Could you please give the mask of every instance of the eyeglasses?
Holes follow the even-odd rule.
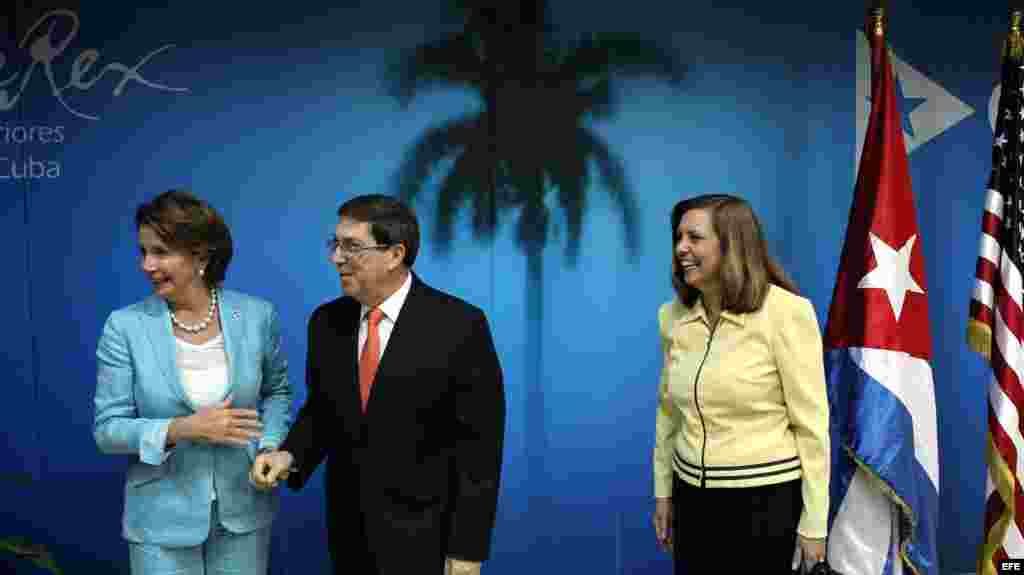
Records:
[[[357,257],[368,251],[375,250],[384,250],[390,248],[392,244],[384,244],[380,245],[364,246],[354,243],[339,242],[335,237],[329,237],[326,241],[326,246],[329,257],[333,256],[336,251],[340,252],[341,256],[347,259]]]

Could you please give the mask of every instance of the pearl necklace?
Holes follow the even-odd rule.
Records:
[[[191,334],[196,334],[205,330],[213,319],[218,300],[216,290],[211,290],[210,295],[210,303],[207,315],[203,320],[196,324],[190,325],[184,323],[177,319],[173,310],[170,311],[170,317],[174,325],[183,330]]]

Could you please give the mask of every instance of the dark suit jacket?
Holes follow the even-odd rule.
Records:
[[[505,412],[502,374],[486,319],[481,309],[426,285],[413,275],[411,288],[382,356],[365,413],[361,412],[358,384],[358,338],[360,303],[346,296],[316,308],[309,322],[307,368],[308,396],[282,448],[293,454],[298,470],[287,482],[294,490],[302,487],[322,460],[327,457],[326,490],[329,546],[335,573],[402,575],[441,572],[444,556],[482,562],[488,557],[499,487]]]

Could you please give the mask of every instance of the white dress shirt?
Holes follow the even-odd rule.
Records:
[[[383,355],[395,324],[411,288],[412,276],[410,272],[401,287],[379,305],[384,316],[378,326],[378,331],[380,342],[380,354]],[[367,339],[368,327],[368,314],[371,308],[362,304],[360,311],[361,320],[359,324],[357,357],[361,357],[363,348]]]

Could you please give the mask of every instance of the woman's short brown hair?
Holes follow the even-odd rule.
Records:
[[[769,285],[773,284],[793,293],[798,293],[795,285],[787,276],[779,264],[770,256],[760,224],[749,203],[739,197],[723,194],[708,194],[680,201],[674,207],[671,214],[672,256],[672,284],[681,302],[688,306],[694,305],[700,295],[699,290],[686,284],[678,264],[675,250],[679,239],[678,228],[684,214],[695,209],[705,209],[709,211],[714,232],[719,237],[721,262],[720,272],[721,298],[721,309],[735,313],[749,313],[760,309],[767,294]]]
[[[148,226],[153,229],[160,239],[173,249],[189,253],[196,257],[208,257],[202,278],[208,287],[213,288],[222,283],[233,254],[233,246],[230,232],[223,219],[210,205],[184,190],[172,189],[137,207],[135,218],[136,227]]]

